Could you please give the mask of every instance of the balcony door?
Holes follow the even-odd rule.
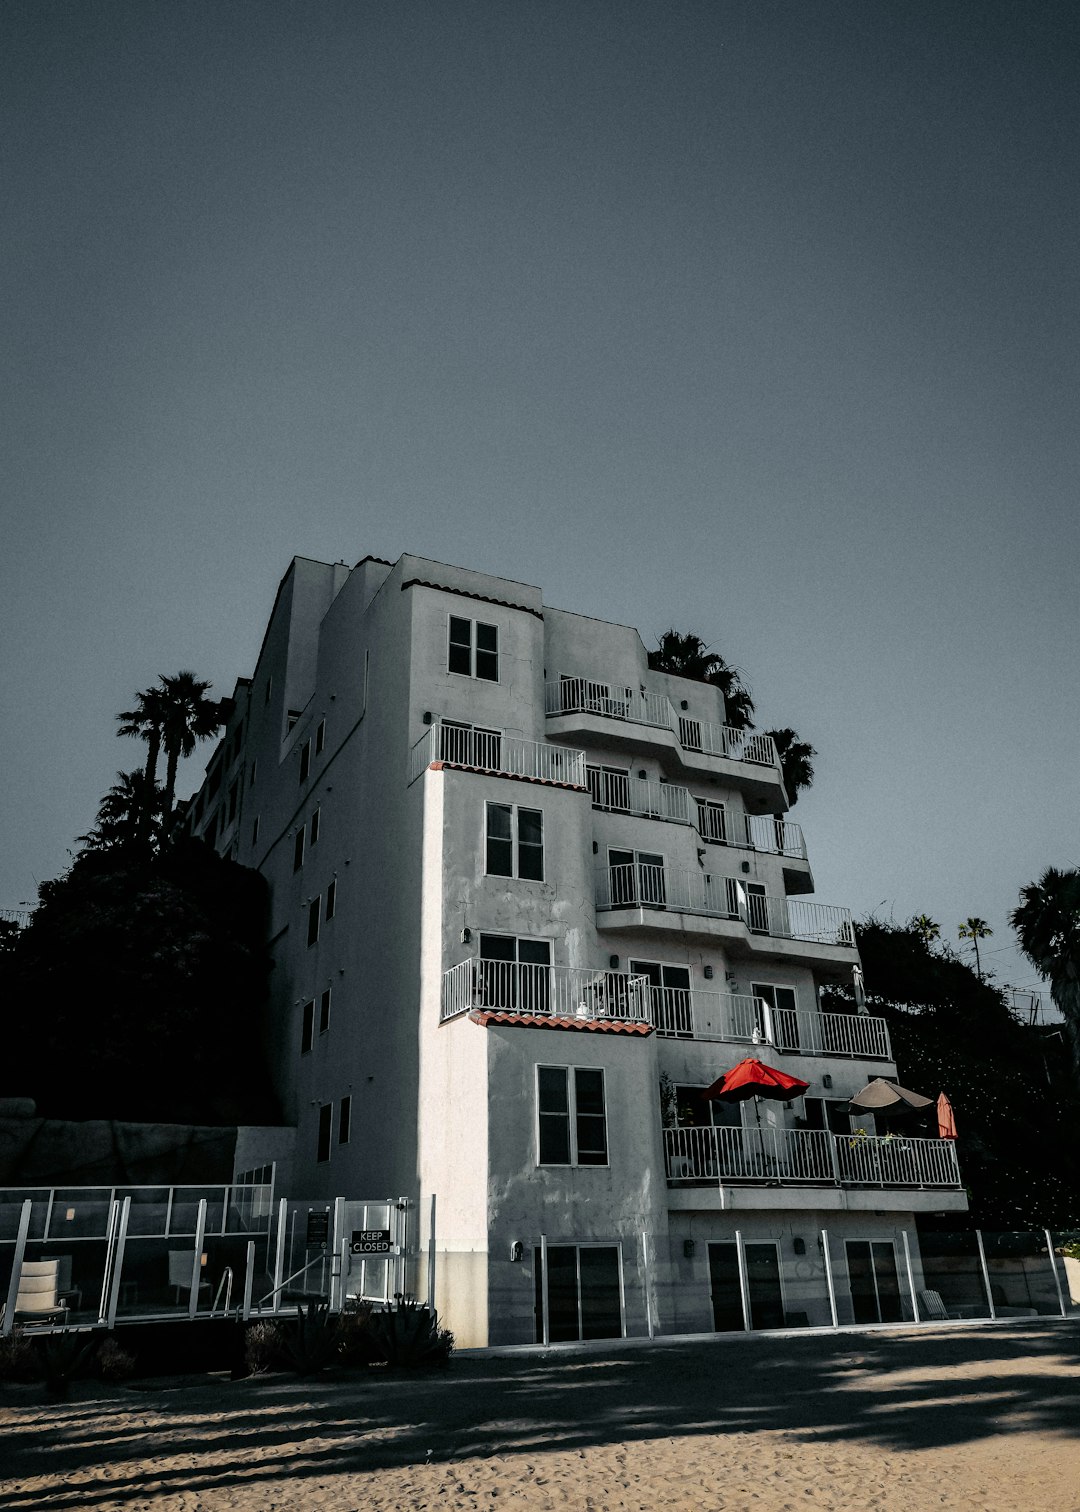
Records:
[[[551,1011],[550,996],[551,941],[481,933],[478,989],[481,1005],[485,1007],[546,1015]]]
[[[881,1323],[903,1321],[903,1310],[893,1241],[846,1240],[846,1248],[849,1282],[855,1323]]]
[[[612,906],[665,907],[666,893],[663,855],[611,848],[608,853],[609,861],[610,900]]]
[[[486,770],[498,770],[501,765],[501,732],[457,721],[441,720],[439,726],[438,749],[438,760],[455,764],[477,767]]]
[[[698,830],[704,840],[716,843],[727,843],[728,837],[725,805],[719,802],[697,799]]]
[[[545,1294],[546,1288],[549,1339],[551,1343],[623,1337],[623,1303],[620,1253],[617,1245],[548,1245],[546,1277],[540,1245],[534,1248],[535,1301],[537,1342],[542,1342]]]
[[[749,1242],[743,1245],[751,1329],[757,1330],[782,1328],[784,1324],[784,1305],[780,1277],[779,1253],[775,1243]],[[745,1330],[739,1274],[737,1245],[733,1242],[710,1243],[708,1247],[714,1327],[719,1332]]]
[[[684,966],[632,959],[629,964],[630,976],[645,976],[649,982],[651,1006],[651,1020],[660,1035],[691,1037],[693,1033],[693,1017],[690,984],[690,969]]]
[[[755,999],[755,1013],[761,1018],[761,999],[769,1006],[772,1023],[772,1038],[777,1048],[785,1050],[798,1050],[800,1046],[799,1021],[795,988],[780,985],[752,982],[751,991]],[[758,1027],[764,1037],[765,1025],[759,1021]]]
[[[586,765],[587,780],[594,807],[628,813],[630,808],[629,791],[629,769]]]
[[[743,884],[743,903],[747,925],[751,932],[769,934],[768,902],[764,885],[756,883]]]

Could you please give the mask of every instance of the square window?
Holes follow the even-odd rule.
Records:
[[[317,1151],[317,1163],[326,1163],[330,1158],[333,1104],[320,1105]]]
[[[447,666],[450,672],[483,680],[498,682],[498,626],[449,615]]]
[[[515,877],[526,880],[544,881],[543,846],[543,816],[541,811],[488,802],[486,806],[485,831],[485,868],[488,875]]]
[[[537,1066],[538,1163],[542,1165],[587,1165],[606,1166],[608,1162],[604,1073],[600,1068]]]

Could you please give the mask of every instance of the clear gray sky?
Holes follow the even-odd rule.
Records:
[[[0,11],[3,285],[2,840],[0,906],[16,907],[60,869],[118,768],[138,765],[144,748],[115,737],[114,715],[159,673],[193,667],[223,694],[252,666],[277,582],[295,552],[331,560],[414,552],[541,584],[549,603],[638,626],[648,644],[670,624],[696,632],[746,672],[764,725],[791,724],[820,750],[816,786],[799,804],[821,900],[902,918],[929,911],[949,938],[971,912],[993,924],[988,961],[1015,985],[1034,981],[1011,948],[1006,912],[1047,865],[1078,865],[1077,686],[1080,9],[1073,1],[833,0],[433,0],[429,3],[316,0],[7,0]]]

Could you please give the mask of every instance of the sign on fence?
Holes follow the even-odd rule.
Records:
[[[388,1254],[391,1250],[391,1231],[387,1229],[370,1230],[353,1230],[351,1240],[351,1253],[355,1255],[370,1254]]]
[[[307,1218],[306,1243],[308,1248],[321,1247],[325,1248],[329,1240],[330,1212],[326,1211],[308,1211]]]

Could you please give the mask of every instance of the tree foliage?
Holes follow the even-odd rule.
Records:
[[[789,806],[795,806],[800,792],[811,788],[814,778],[813,758],[819,753],[808,743],[800,740],[795,730],[787,727],[764,732],[773,740],[780,762],[784,784]]]
[[[958,1123],[961,1173],[971,1199],[971,1223],[988,1228],[1070,1227],[1080,1223],[1080,1183],[1070,1131],[1080,1120],[1080,1098],[1061,1036],[1052,1029],[1029,1028],[1014,1017],[1003,992],[984,981],[946,947],[935,951],[915,920],[899,926],[872,917],[855,925],[869,1010],[888,1022],[900,1083],[932,1097],[944,1089],[953,1104]],[[844,988],[823,992],[823,1007],[851,1011],[854,996]]]
[[[261,1015],[270,963],[264,940],[266,885],[258,874],[221,857],[200,841],[180,840],[153,855],[131,846],[81,852],[65,875],[40,885],[40,903],[5,963],[8,1051],[0,1063],[0,1092],[33,1097],[44,1116],[208,1123],[274,1120],[276,1112],[261,1054]]]
[[[735,729],[753,728],[754,703],[749,687],[743,682],[741,673],[725,661],[719,653],[710,650],[701,638],[691,633],[678,632],[672,628],[659,637],[656,650],[648,652],[649,668],[717,686],[724,697],[726,722]]]
[[[1049,867],[1037,883],[1028,884],[1021,890],[1019,906],[1010,914],[1010,923],[1016,931],[1020,948],[1042,976],[1049,981],[1052,999],[1064,1017],[1072,1049],[1075,1070],[1080,1076],[1080,870],[1062,871]]]

